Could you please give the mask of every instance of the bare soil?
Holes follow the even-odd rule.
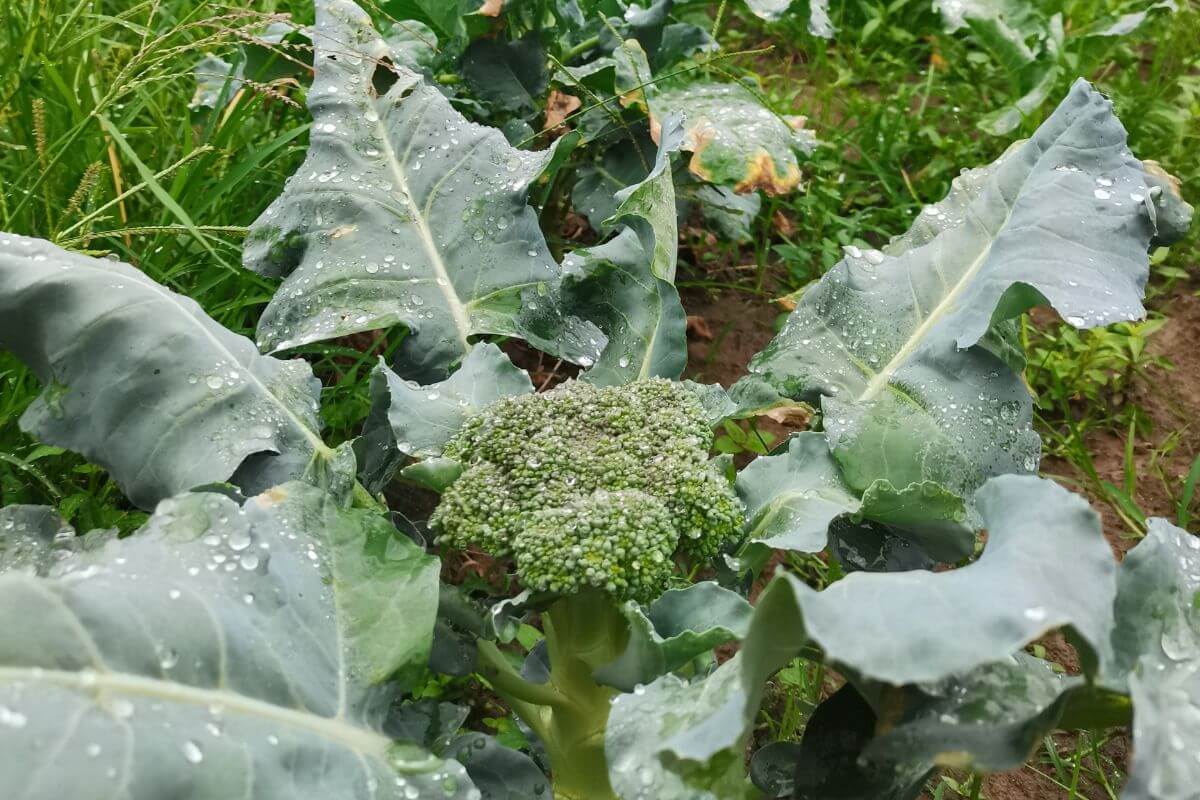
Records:
[[[774,337],[776,316],[783,311],[765,300],[741,293],[729,291],[715,294],[697,290],[685,290],[681,296],[690,320],[688,377],[699,382],[718,383],[727,387],[746,374],[747,363]]]

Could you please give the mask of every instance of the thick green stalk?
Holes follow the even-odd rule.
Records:
[[[550,665],[550,680],[545,684],[532,684],[522,678],[492,642],[479,642],[481,670],[498,694],[542,738],[551,768],[556,800],[617,800],[608,780],[603,741],[611,702],[617,691],[597,684],[592,676],[594,670],[619,656],[628,641],[627,623],[615,602],[599,592],[589,592],[560,599],[542,617]]]
[[[609,784],[604,747],[604,735],[615,690],[597,684],[592,677],[594,670],[619,656],[628,641],[628,624],[612,599],[600,592],[587,592],[557,601],[542,618],[551,670],[550,684],[569,701],[565,707],[554,709],[550,716],[547,749],[551,763],[555,795],[558,800],[606,800],[616,797]]]

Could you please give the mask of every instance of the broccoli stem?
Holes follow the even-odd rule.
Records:
[[[544,684],[531,684],[520,675],[490,641],[478,643],[482,668],[494,689],[542,740],[551,766],[555,799],[560,800],[617,800],[609,781],[603,742],[611,701],[618,692],[595,682],[592,671],[620,656],[628,640],[628,625],[616,602],[601,592],[589,591],[559,599],[542,617],[550,665],[550,680]]]
[[[628,623],[610,596],[596,591],[588,591],[558,600],[542,618],[551,670],[549,683],[570,702],[568,706],[551,712],[546,747],[551,764],[556,799],[581,800],[616,798],[609,783],[604,747],[604,735],[615,690],[598,684],[592,677],[594,670],[618,657],[628,643]]]

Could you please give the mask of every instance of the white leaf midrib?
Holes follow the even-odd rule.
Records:
[[[385,759],[391,741],[384,735],[349,723],[340,717],[325,717],[297,709],[292,709],[223,689],[206,689],[123,672],[99,671],[85,673],[66,670],[51,670],[32,667],[0,667],[0,683],[21,683],[26,685],[49,684],[87,694],[101,695],[111,693],[203,708],[220,707],[225,713],[243,716],[306,732],[345,747],[354,752]]]
[[[1019,199],[1019,194],[1008,207],[1004,218],[996,229],[995,235],[989,236],[985,245],[967,269],[961,275],[953,287],[929,313],[885,366],[874,375],[855,402],[862,403],[872,400],[886,387],[897,370],[904,365],[922,343],[927,335],[955,306],[958,300],[967,289],[986,262],[995,243],[1008,225]],[[924,246],[929,247],[939,241],[936,237]],[[980,227],[986,232],[988,228],[979,220]],[[909,250],[909,259],[913,252]]]
[[[380,143],[388,168],[396,182],[411,215],[411,219],[436,276],[436,281],[454,321],[458,343],[464,352],[469,352],[471,348],[468,337],[472,331],[471,321],[465,306],[458,296],[444,260],[434,241],[431,230],[422,209],[418,207],[410,189],[405,171],[393,147],[384,123],[387,114],[375,114],[378,118],[374,125],[376,137]],[[420,116],[414,120],[412,136],[416,138],[420,125]]]

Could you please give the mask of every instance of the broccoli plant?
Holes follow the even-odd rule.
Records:
[[[803,293],[783,327],[731,391],[684,382],[686,320],[675,284],[678,199],[752,187],[781,191],[794,176],[787,128],[755,124],[764,149],[735,134],[748,114],[745,95],[708,86],[646,90],[643,65],[670,64],[696,27],[669,21],[669,1],[613,19],[606,4],[552,4],[576,40],[561,60],[611,87],[612,115],[577,124],[621,127],[633,114],[654,134],[644,165],[609,187],[581,168],[572,193],[605,210],[598,243],[555,258],[530,197],[556,177],[570,143],[529,150],[459,111],[471,104],[433,84],[437,57],[347,0],[318,0],[309,106],[314,118],[306,161],[247,233],[244,266],[281,282],[252,340],[220,327],[201,307],[129,266],[15,234],[0,233],[0,339],[45,385],[20,422],[31,435],[94,459],[150,518],[124,540],[102,530],[78,536],[49,508],[0,508],[0,784],[27,798],[362,798],[706,800],[769,797],[915,798],[937,766],[1014,769],[1049,731],[1133,723],[1136,752],[1125,800],[1184,800],[1198,783],[1200,541],[1160,519],[1118,567],[1086,502],[1036,474],[1040,454],[1015,318],[1044,302],[1079,329],[1140,317],[1150,251],[1184,236],[1192,214],[1169,175],[1132,155],[1110,101],[1081,80],[1034,134],[989,165],[964,171],[948,194],[882,250],[855,249]],[[358,440],[331,444],[321,435],[320,384],[307,361],[277,354],[364,330],[384,330],[398,345],[371,375],[371,407]],[[800,741],[770,742],[746,760],[767,680],[797,657],[833,667],[846,683],[815,710]],[[729,459],[710,459],[715,424],[802,405],[813,423],[735,474]],[[542,393],[500,346],[516,339],[579,367],[577,378]],[[777,550],[823,554],[847,575],[819,591],[785,569],[763,585],[765,558]],[[1080,653],[1080,675],[1064,676],[1023,648],[1062,628]],[[468,21],[427,3],[424,21],[464,44],[490,2]],[[512,31],[534,24],[543,3],[512,3]],[[489,562],[491,579],[439,582],[462,575],[464,559]],[[496,40],[473,51],[479,59],[514,49]],[[621,155],[593,148],[596,165]]]
[[[513,558],[519,583],[528,590],[553,595],[542,617],[550,673],[546,685],[534,685],[515,674],[492,642],[480,642],[480,651],[498,690],[542,741],[555,771],[555,792],[563,798],[601,797],[608,782],[602,739],[615,690],[599,684],[592,673],[620,656],[629,640],[628,624],[621,612],[622,601],[652,602],[666,592],[677,572],[676,559],[703,565],[741,534],[741,504],[727,478],[707,461],[713,433],[701,400],[689,386],[654,378],[613,388],[572,381],[550,392],[499,399],[471,418],[446,445],[444,455],[462,464],[462,475],[447,489],[429,522],[439,544],[464,549],[474,545],[493,556]]]

